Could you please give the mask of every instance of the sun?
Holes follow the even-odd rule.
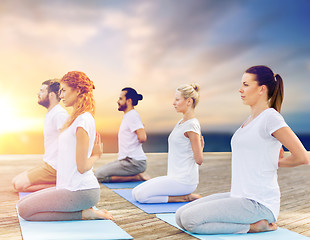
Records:
[[[3,95],[5,96],[0,96],[0,109],[1,113],[0,120],[0,135],[19,132],[36,132],[39,130],[41,131],[43,127],[43,119],[39,117],[34,116],[36,112],[31,110],[27,111],[27,115],[22,115],[21,110],[30,107],[26,106],[23,106],[22,103],[17,104],[14,100],[14,98],[8,95]]]
[[[16,112],[16,110],[11,102],[9,97],[5,96],[0,97],[0,109],[1,113],[0,122],[0,134],[4,134],[9,132],[13,132],[19,127],[15,125],[18,123],[18,118]]]

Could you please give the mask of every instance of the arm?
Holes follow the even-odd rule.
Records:
[[[96,133],[96,137],[95,144],[93,150],[92,155],[89,159],[88,157],[88,153],[89,141],[88,133],[83,129],[84,128],[78,127],[76,133],[76,158],[77,170],[82,174],[86,172],[91,169],[95,161],[96,160],[101,156],[100,152],[102,149],[102,144],[100,140],[100,135]]]
[[[203,163],[203,151],[204,141],[203,137],[196,133],[191,131],[185,133],[185,136],[189,138],[191,143],[192,151],[193,149],[194,158],[197,164],[200,165]]]
[[[138,140],[141,144],[142,143],[146,142],[147,138],[147,136],[144,128],[139,128],[141,129],[138,129],[134,132],[137,134]]]
[[[293,167],[305,164],[309,164],[309,155],[304,147],[298,138],[292,130],[288,127],[283,127],[273,133],[273,136],[277,139],[289,150],[291,154],[287,157],[284,157],[281,153],[280,156],[279,163],[279,167]]]

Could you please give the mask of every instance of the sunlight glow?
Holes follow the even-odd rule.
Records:
[[[0,107],[1,111],[0,124],[0,135],[10,133],[24,131],[31,131],[36,130],[41,127],[42,127],[42,119],[35,118],[23,117],[19,116],[17,109],[18,111],[18,109],[11,100],[12,99],[8,96],[4,96],[0,97]]]
[[[0,126],[0,134],[10,132],[16,127],[14,126],[16,121],[15,119],[17,117],[15,116],[14,109],[11,104],[8,97],[0,97],[0,107],[1,111]]]

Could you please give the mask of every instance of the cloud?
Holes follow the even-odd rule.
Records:
[[[41,45],[49,45],[50,48],[55,47],[72,45],[77,47],[82,45],[97,34],[98,30],[96,26],[84,22],[77,24],[77,22],[65,20],[61,18],[47,16],[43,14],[39,17],[36,17],[36,8],[32,9],[29,9],[29,13],[35,13],[31,18],[28,15],[15,13],[9,14],[5,14],[0,17],[1,34],[3,37],[1,41],[6,41],[7,43],[13,41],[21,45],[30,45],[34,43]],[[56,11],[51,5],[50,11]],[[81,14],[75,11],[76,17]]]
[[[201,101],[197,109],[202,125],[216,129],[230,128],[242,122],[248,113],[248,109],[242,105],[238,93],[240,79],[244,70],[251,65],[267,64],[285,77],[287,105],[282,108],[288,113],[299,110],[309,102],[307,83],[310,68],[309,45],[306,41],[309,31],[305,31],[306,22],[304,12],[298,15],[294,14],[294,10],[300,10],[300,0],[282,9],[280,14],[277,4],[281,1],[271,2],[266,0],[258,1],[168,0],[145,1],[141,0],[125,1],[121,0],[101,1],[58,1],[27,1],[3,0],[0,8],[1,60],[0,69],[7,88],[12,83],[17,84],[22,90],[19,95],[28,99],[21,109],[27,109],[32,106],[37,89],[37,85],[41,80],[52,77],[60,77],[71,69],[84,71],[95,81],[98,119],[102,119],[108,130],[111,122],[122,117],[116,108],[116,102],[120,89],[125,86],[132,86],[144,95],[144,100],[137,106],[147,126],[154,131],[171,129],[179,117],[171,105],[176,87],[182,83],[197,82],[201,85]],[[296,93],[303,97],[296,98]]]

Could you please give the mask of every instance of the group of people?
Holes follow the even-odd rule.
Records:
[[[145,173],[147,167],[146,156],[141,145],[148,139],[142,121],[135,107],[143,97],[132,88],[123,88],[118,99],[118,110],[125,112],[118,134],[118,159],[93,171],[93,164],[103,154],[103,146],[99,135],[96,131],[94,116],[95,104],[93,94],[94,84],[84,73],[75,71],[67,73],[59,82],[52,80],[43,82],[38,95],[38,103],[48,109],[44,125],[44,142],[45,152],[42,165],[17,175],[12,181],[15,191],[36,191],[18,201],[18,212],[24,220],[35,221],[109,219],[113,220],[113,216],[106,210],[93,209],[100,199],[100,186],[98,182],[121,182],[146,180],[132,190],[132,196],[137,201],[143,203],[190,202],[177,210],[176,221],[179,226],[193,233],[206,234],[260,232],[275,230],[280,208],[280,192],[277,180],[277,167],[293,167],[309,163],[309,155],[298,138],[285,122],[280,113],[284,89],[281,76],[265,66],[252,66],[243,73],[239,91],[242,101],[251,108],[251,114],[234,134],[231,141],[232,151],[232,175],[230,192],[211,195],[203,197],[194,193],[199,183],[199,167],[203,162],[203,151],[204,143],[199,122],[195,115],[195,108],[199,101],[199,86],[195,84],[185,84],[176,89],[173,105],[177,112],[183,115],[170,134],[168,140],[168,168],[166,176],[151,178]],[[65,107],[73,107],[71,116],[58,104],[61,98]],[[288,149],[290,154],[284,156],[282,145]]]

